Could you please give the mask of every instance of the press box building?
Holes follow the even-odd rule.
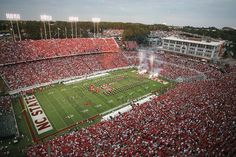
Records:
[[[223,50],[224,41],[199,41],[195,40],[183,39],[172,36],[168,37],[163,38],[163,50],[181,54],[188,55],[205,59],[212,60],[218,59],[219,56],[223,53],[224,49]]]

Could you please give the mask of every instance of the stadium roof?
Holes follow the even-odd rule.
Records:
[[[200,44],[208,45],[215,46],[221,45],[221,44],[225,42],[223,41],[211,41],[209,42],[204,40],[200,41],[186,39],[182,39],[174,36],[168,36],[170,37],[166,37],[162,39],[173,40],[178,41],[191,43]]]

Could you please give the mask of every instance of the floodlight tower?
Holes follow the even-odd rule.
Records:
[[[47,39],[46,23],[47,22],[48,22],[49,32],[49,36],[51,40],[51,35],[50,22],[52,20],[52,16],[46,15],[40,15],[40,18],[44,25],[45,39]]]
[[[51,40],[51,32],[50,21],[52,20],[52,16],[47,16],[48,25],[49,29],[49,36]]]
[[[74,17],[72,16],[69,17],[69,22],[71,22],[71,36],[73,39],[73,25]]]
[[[6,19],[10,21],[11,27],[10,29],[12,36],[13,41],[15,41],[15,35],[12,21],[13,19],[13,14],[7,13],[6,14]]]
[[[18,22],[20,19],[20,14],[15,14],[15,18],[17,26],[18,34],[20,40],[21,42],[21,35]]]
[[[76,37],[77,39],[77,24],[79,20],[79,18],[78,17],[74,17],[75,27],[75,31]]]
[[[47,39],[47,34],[45,22],[46,20],[46,15],[40,15],[40,19],[43,23],[44,27],[45,39]]]
[[[11,25],[11,28],[13,37],[13,41],[16,41],[15,36],[14,28],[13,25],[13,21],[16,21],[18,34],[20,40],[21,42],[21,35],[18,22],[20,19],[20,14],[8,13],[6,13],[6,19],[10,21]]]
[[[79,21],[78,18],[79,17],[71,16],[69,18],[69,22],[71,22],[71,27],[72,37],[72,39],[74,35],[72,34],[74,34],[73,31],[73,22],[75,25],[75,36],[77,39],[77,22]]]
[[[96,26],[96,22],[97,24],[97,34],[98,32],[98,23],[102,20],[99,18],[92,18],[92,22],[94,23],[94,37],[95,39]]]

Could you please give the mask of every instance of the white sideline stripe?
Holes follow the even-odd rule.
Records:
[[[40,87],[47,86],[49,85],[63,82],[63,83],[68,81],[80,78],[84,78],[86,75],[80,75],[82,76],[77,76],[69,77],[62,79],[60,79],[44,83],[38,84],[37,84],[30,86],[22,88],[20,88],[12,90],[9,91],[9,94],[12,95],[19,93],[23,91],[25,91]],[[125,67],[121,67],[112,69],[104,70],[92,73],[92,74],[87,75],[88,76],[104,73],[113,71],[117,70],[126,69],[135,68],[135,66],[127,66]]]
[[[54,94],[54,92],[49,92],[48,95],[50,95]]]
[[[154,95],[150,95],[152,96],[149,96],[136,102],[135,103],[135,104],[140,103],[138,104],[142,104],[151,100],[155,97],[157,96]]]
[[[112,103],[113,101],[114,100],[109,100],[108,103]]]
[[[101,121],[106,121],[111,119],[111,116],[113,118],[119,115],[120,112],[121,114],[129,111],[133,108],[131,107],[133,106],[129,105],[125,107],[124,107],[109,114],[102,117]]]
[[[101,121],[106,121],[111,120],[111,116],[113,118],[119,115],[120,112],[121,114],[129,111],[132,109],[132,106],[127,104],[131,104],[129,103],[131,102],[129,102],[127,103],[126,103],[111,109],[107,111],[102,113],[101,115],[106,115],[102,117]],[[148,94],[143,96],[137,99],[139,100],[135,101],[135,104],[140,103],[138,104],[142,104],[151,100],[156,97],[156,95],[152,95],[151,93]],[[129,105],[127,106],[125,105]]]
[[[87,109],[80,111],[84,113],[90,111]]]
[[[86,77],[78,79],[68,81],[64,82],[62,83],[64,84],[69,84],[77,82],[84,80],[95,78],[104,76],[110,74],[108,73],[101,73],[103,74],[99,74]]]

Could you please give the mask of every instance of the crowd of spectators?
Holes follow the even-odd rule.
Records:
[[[118,37],[122,36],[122,35],[124,31],[123,29],[108,29],[103,31],[103,35],[107,37]]]
[[[116,117],[109,121],[102,122],[78,131],[74,131],[62,136],[53,139],[47,142],[30,147],[27,152],[27,156],[49,156],[48,151],[50,147],[50,156],[234,156],[236,149],[236,96],[236,75],[233,73],[228,73],[223,76],[209,80],[204,80],[188,83],[180,83],[173,89],[169,90],[164,94],[157,97],[143,104],[132,104],[132,110]]]
[[[17,42],[0,42],[0,64],[14,63],[23,62],[31,60],[35,60],[49,58],[65,56],[77,55],[82,53],[105,52],[117,52],[119,49],[119,47],[113,38],[79,38],[75,39],[63,39],[41,40],[33,40]]]
[[[160,74],[170,79],[175,79],[179,77],[183,77],[183,78],[196,76],[197,75],[201,74],[206,76],[208,79],[220,77],[222,75],[222,71],[220,71],[220,68],[215,65],[210,64],[202,61],[198,59],[182,56],[174,55],[170,53],[163,53],[155,52],[154,54],[156,62],[155,68],[157,68],[161,69]],[[139,66],[140,62],[139,60],[140,56],[139,52],[133,51],[127,51],[123,52],[124,56],[129,60],[130,64],[137,66]],[[232,68],[232,66],[226,68],[226,72],[234,70],[234,68]],[[147,58],[149,57],[148,55]]]
[[[158,64],[158,66],[160,69],[160,70],[159,74],[164,77],[169,79],[174,80],[178,79],[179,77],[184,78],[189,78],[199,75],[199,74],[194,71],[190,70],[186,68],[183,68],[169,64]]]
[[[138,45],[136,41],[126,41],[124,42],[125,48],[127,51],[132,51],[137,50],[138,46]]]
[[[34,85],[38,85],[42,83],[46,83],[75,76],[80,76],[98,71],[110,69],[127,66],[129,65],[127,59],[120,53],[99,53],[95,54],[82,55],[65,57],[49,59],[42,60],[9,65],[0,67],[0,74],[5,81],[8,86],[11,90],[28,87]]]
[[[157,66],[156,68],[162,69],[159,74],[171,79],[175,79],[180,76],[183,77],[191,77],[196,75],[196,71],[206,75],[206,79],[192,82],[178,83],[174,89],[169,90],[164,94],[157,97],[143,104],[132,104],[132,110],[116,117],[109,121],[100,122],[85,129],[71,132],[48,141],[31,147],[27,151],[27,156],[50,156],[67,156],[232,156],[236,151],[236,96],[236,74],[236,66],[227,67],[224,74],[214,66],[196,59],[173,55],[168,53],[154,53]],[[113,39],[92,39],[72,39],[52,40],[26,41],[13,43],[0,43],[0,51],[1,59],[0,63],[11,63],[25,61],[22,63],[0,66],[0,74],[11,90],[71,77],[85,75],[93,72],[131,65],[139,66],[139,55],[135,52],[125,52],[111,53],[119,50],[117,45]],[[0,106],[2,111],[8,111],[8,98],[0,98]],[[112,52],[110,53],[87,53],[91,51]],[[64,56],[57,58],[53,58],[56,56]]]
[[[132,51],[124,51],[126,52],[111,53],[94,53],[60,57],[40,60],[29,62],[25,62],[18,64],[6,65],[0,67],[0,74],[11,90],[22,88],[38,84],[50,82],[61,79],[87,74],[98,71],[131,65],[139,66],[140,63],[139,58],[140,58],[139,53]],[[215,78],[220,76],[223,74],[216,67],[196,59],[181,56],[173,55],[169,53],[160,53],[154,52],[155,58],[155,62],[153,68],[158,70],[160,75],[173,80],[180,78],[188,78],[195,77],[201,74],[209,78]],[[94,46],[95,49],[98,49],[104,52],[108,52],[109,48],[113,47],[114,49],[118,47],[116,42],[111,38],[98,38],[94,39],[90,38],[86,39],[82,38],[80,39],[74,39],[51,40],[28,41],[30,42],[24,45],[33,45],[37,43],[46,42],[47,44],[43,46],[34,46],[40,49],[41,54],[49,54],[47,57],[53,56],[52,52],[57,49],[60,49],[60,55],[68,55],[74,53],[70,48],[77,49],[75,52],[78,52],[78,45],[76,47],[76,43],[87,43],[82,47],[90,47],[87,45],[99,45],[99,47]],[[32,47],[28,48],[29,50],[25,49],[25,52],[32,52],[36,49]],[[20,50],[15,50],[15,52],[19,52],[23,51],[23,48],[19,48]],[[19,46],[24,44],[24,42],[18,42]],[[50,53],[45,53],[47,47]],[[150,66],[149,62],[149,70],[153,70]],[[73,41],[75,40],[79,40],[81,42]],[[85,40],[89,40],[88,44]],[[66,42],[68,46],[65,46]],[[28,46],[22,46],[25,48]],[[64,45],[64,47],[59,45]],[[70,40],[70,42],[66,41]]]
[[[150,31],[150,36],[153,37],[157,37],[162,38],[170,36],[175,36],[179,35],[179,32],[175,31],[165,31],[158,30],[154,31]]]

